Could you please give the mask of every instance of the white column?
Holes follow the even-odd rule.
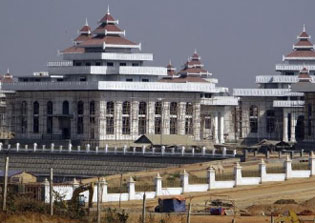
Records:
[[[234,167],[234,173],[235,183],[235,187],[239,186],[241,184],[242,178],[242,168],[238,162]]]
[[[218,112],[215,112],[214,117],[214,143],[219,143],[218,128]]]
[[[289,156],[290,155],[288,155],[285,161],[285,173],[286,171],[285,179],[289,179],[292,178],[292,161]]]
[[[263,183],[265,181],[267,173],[266,170],[266,165],[263,159],[262,158],[260,164],[259,162],[260,177],[260,183]]]
[[[135,182],[133,178],[131,176],[128,183],[128,200],[134,200],[135,196]]]
[[[162,178],[158,172],[157,175],[155,178],[156,195],[156,197],[161,196],[162,194]]]
[[[185,169],[181,175],[182,189],[182,193],[190,192],[189,191],[189,175],[186,171]]]
[[[284,108],[283,113],[283,141],[287,142],[288,140],[288,114],[286,110]]]
[[[295,142],[296,141],[295,137],[295,133],[296,119],[295,114],[292,110],[291,115],[291,136],[290,140],[291,142]]]
[[[201,128],[200,121],[200,113],[201,107],[200,103],[195,103],[193,106],[193,127],[194,139],[196,140],[200,140],[200,132]]]
[[[309,158],[309,161],[311,173],[310,175],[313,176],[315,176],[315,157],[313,152],[311,152],[311,154]]]
[[[131,106],[132,108],[132,112],[131,129],[131,133],[133,137],[133,139],[136,139],[138,136],[138,121],[139,105],[139,101],[133,101]]]
[[[102,189],[102,195],[101,202],[107,202],[108,194],[108,183],[107,183],[105,178],[101,178],[100,181],[100,185]]]
[[[214,189],[215,187],[215,171],[213,167],[209,167],[211,168],[208,168],[207,173],[208,177],[207,175],[208,179],[208,190]]]
[[[185,135],[185,123],[186,107],[186,103],[184,102],[180,102],[179,105],[178,122],[178,134],[181,135]]]
[[[220,128],[219,135],[220,133],[219,139],[221,144],[225,142],[224,137],[224,112],[221,112],[220,115]]]

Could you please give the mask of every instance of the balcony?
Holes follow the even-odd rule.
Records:
[[[73,66],[73,61],[58,61],[54,62],[48,62],[47,65],[49,67],[60,67],[69,66]]]
[[[299,100],[292,101],[286,100],[277,100],[273,101],[273,107],[279,107],[286,108],[286,107],[288,108],[297,107],[295,108],[300,107],[304,107],[304,103],[306,102]]]
[[[245,97],[246,96],[265,97],[270,97],[297,96],[302,96],[305,94],[297,92],[292,92],[291,89],[234,89],[233,91],[233,95],[236,96],[241,96]]]
[[[55,66],[57,67],[49,67],[48,70],[51,75],[60,75],[79,74],[92,74],[101,75],[112,74],[116,74],[118,73],[118,69],[114,67],[100,66],[59,66],[61,67]]]
[[[238,99],[237,97],[229,96],[215,96],[217,97],[209,98],[205,98],[201,99],[201,104],[203,105],[220,106],[237,106],[238,104]]]
[[[116,61],[114,60],[121,61],[153,61],[153,54],[147,53],[74,53],[72,54],[64,54],[63,57],[64,60],[111,60]]]
[[[125,66],[121,66],[119,69],[119,74],[126,75],[156,75],[163,76],[167,75],[167,69],[163,67],[137,67]]]
[[[276,64],[276,71],[300,71],[304,68],[306,68],[310,71],[314,71],[315,69],[315,65],[306,65],[308,64],[303,65],[283,64]]]

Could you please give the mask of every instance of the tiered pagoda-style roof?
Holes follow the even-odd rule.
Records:
[[[167,71],[168,77],[173,78],[176,74],[176,68],[174,67],[173,66],[170,60],[169,63],[167,66]]]
[[[297,36],[298,41],[297,43],[293,45],[293,51],[284,58],[285,59],[293,59],[297,60],[302,59],[308,59],[315,60],[315,56],[314,47],[312,43],[310,42],[311,36],[308,35],[306,31],[305,24],[303,27],[303,30],[298,37]]]
[[[62,53],[84,53],[86,48],[102,48],[103,50],[108,47],[109,48],[125,48],[130,49],[135,48],[141,50],[141,44],[137,44],[125,38],[125,31],[120,29],[117,25],[119,20],[115,20],[108,10],[104,17],[99,21],[100,24],[92,33],[90,28],[87,23],[82,27],[80,31],[80,35],[74,40],[75,45],[62,51]]]
[[[91,38],[91,29],[89,25],[88,26],[88,22],[86,18],[86,22],[84,26],[80,29],[79,34],[80,34],[74,41],[75,45],[78,45],[83,42]]]
[[[7,74],[3,74],[5,75],[0,74],[0,82],[5,83],[9,83],[13,82],[13,75],[11,75],[9,69],[8,69],[6,73]]]
[[[300,72],[298,76],[298,82],[311,82],[312,80],[311,76],[309,74],[309,70],[308,70],[305,68],[303,68]]]
[[[197,51],[195,51],[193,55],[189,58],[185,64],[183,69],[177,73],[182,76],[195,76],[206,77],[211,76],[211,73],[204,69],[204,65],[201,63],[201,59],[197,53]]]
[[[168,71],[168,77],[166,77],[160,80],[162,82],[172,82],[176,83],[195,82],[208,82],[205,78],[209,78],[209,76],[213,75],[203,68],[204,66],[201,62],[201,57],[197,54],[196,50],[193,55],[189,58],[185,64],[183,69],[176,74],[175,70],[171,64],[170,63],[167,67]]]

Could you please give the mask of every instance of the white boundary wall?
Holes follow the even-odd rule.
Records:
[[[315,157],[313,153],[309,158],[309,170],[292,170],[292,161],[289,157],[284,161],[285,173],[267,173],[266,169],[266,165],[263,158],[259,164],[260,177],[242,177],[242,168],[238,162],[234,167],[234,180],[226,181],[217,181],[215,178],[215,169],[211,167],[208,169],[207,174],[208,184],[189,184],[189,174],[184,170],[181,176],[181,187],[163,188],[162,185],[162,178],[158,173],[155,179],[155,191],[145,192],[139,192],[135,191],[135,182],[131,176],[128,182],[128,193],[107,193],[108,185],[104,178],[102,178],[99,184],[101,187],[101,202],[113,202],[135,200],[142,200],[143,194],[146,194],[147,199],[152,199],[160,196],[169,195],[178,195],[190,192],[205,192],[209,190],[232,188],[244,185],[258,185],[267,182],[275,182],[288,180],[294,178],[306,178],[315,176]],[[66,200],[70,200],[73,192],[79,185],[75,179],[73,184],[65,185],[56,185],[52,188],[57,192]],[[49,203],[49,183],[46,179],[44,183],[45,193],[45,202]],[[93,202],[97,202],[97,186],[94,186]],[[82,193],[85,197],[86,201],[88,201],[89,193],[88,191]]]

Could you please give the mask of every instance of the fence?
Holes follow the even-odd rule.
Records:
[[[144,193],[146,193],[148,199],[154,198],[159,196],[168,195],[177,195],[189,192],[205,192],[209,190],[238,187],[244,185],[257,185],[268,182],[284,181],[293,178],[307,178],[315,175],[315,157],[313,153],[309,157],[308,163],[300,164],[292,164],[292,161],[288,155],[283,164],[284,168],[274,167],[268,167],[262,158],[257,169],[242,171],[242,166],[238,163],[235,164],[233,174],[216,174],[214,168],[210,167],[207,171],[207,178],[201,178],[191,177],[191,182],[189,182],[189,175],[185,170],[179,175],[181,176],[175,175],[171,178],[162,178],[158,173],[155,179],[153,185],[136,186],[136,183],[131,176],[127,184],[127,188],[124,184],[124,189],[116,188],[110,188],[104,178],[100,182],[102,194],[101,198],[103,202],[112,202],[134,200],[141,200]],[[71,198],[74,188],[79,186],[76,181],[73,186],[54,186],[54,190],[60,193],[67,199]],[[45,201],[49,203],[49,184],[46,180],[45,185]],[[96,193],[93,194],[93,202],[97,201]],[[83,193],[87,200],[89,196],[87,191]],[[291,167],[300,168],[299,170],[295,170]],[[306,166],[309,169],[305,170]],[[93,190],[96,191],[97,187]]]
[[[181,157],[194,157],[217,158],[234,158],[237,154],[237,150],[228,150],[224,146],[221,151],[216,149],[208,150],[205,146],[200,149],[192,148],[186,148],[185,146],[181,146],[176,149],[175,147],[168,149],[164,146],[158,149],[159,148],[145,146],[133,147],[127,147],[127,145],[121,148],[117,147],[110,148],[107,144],[103,149],[97,146],[93,148],[88,144],[83,147],[79,146],[75,147],[70,143],[66,148],[61,145],[58,147],[56,147],[53,142],[50,146],[42,145],[40,148],[37,143],[34,143],[32,147],[27,146],[21,147],[20,143],[16,143],[14,147],[9,143],[5,149],[2,143],[0,143],[0,151],[11,151],[23,153],[27,153],[31,152],[36,153],[64,153],[81,154],[118,155],[124,155],[128,156],[132,155],[143,156],[158,156]]]

